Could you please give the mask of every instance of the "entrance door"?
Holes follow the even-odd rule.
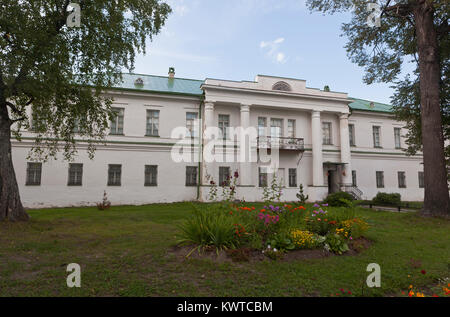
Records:
[[[328,170],[328,192],[329,194],[337,192],[339,189],[336,182],[336,171],[334,170]]]

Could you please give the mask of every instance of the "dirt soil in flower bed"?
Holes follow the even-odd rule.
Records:
[[[204,248],[199,251],[197,246],[192,245],[190,246],[177,246],[173,247],[168,251],[168,255],[174,255],[178,260],[183,261],[187,259],[209,259],[215,262],[257,262],[271,259],[258,250],[244,248],[233,250],[227,250],[216,252],[215,248]],[[310,259],[323,258],[336,255],[323,249],[314,249],[312,250],[297,250],[285,252],[281,260],[287,262]],[[351,249],[342,255],[344,256],[353,256],[358,254],[369,248],[373,242],[363,237],[349,242],[349,249]]]

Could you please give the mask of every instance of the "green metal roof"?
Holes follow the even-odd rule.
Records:
[[[203,80],[199,80],[180,78],[175,78],[171,79],[165,76],[160,76],[139,74],[123,73],[123,83],[113,88],[147,92],[164,93],[187,95],[200,96],[204,94],[200,87],[204,82]],[[392,113],[392,108],[390,105],[356,98],[349,97],[349,99],[353,101],[348,106],[353,110],[357,110],[379,112]],[[142,84],[138,84],[137,81],[140,77]]]
[[[203,92],[200,88],[204,81],[198,80],[179,78],[175,78],[171,79],[167,77],[150,75],[136,74],[131,74],[128,73],[122,74],[123,78],[123,82],[119,85],[117,85],[113,88],[147,92],[166,93],[177,94],[201,96]],[[143,81],[141,85],[136,82],[139,78]]]
[[[390,105],[361,99],[353,98],[349,97],[350,100],[354,101],[348,105],[353,110],[371,111],[376,112],[382,112],[391,113],[392,111],[392,106]]]

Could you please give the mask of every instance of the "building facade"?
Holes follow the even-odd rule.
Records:
[[[131,204],[136,205],[163,202],[208,200],[212,182],[220,184],[237,171],[239,175],[236,191],[237,198],[252,201],[262,201],[263,188],[275,177],[283,187],[282,201],[295,201],[301,183],[311,202],[321,200],[329,193],[344,190],[361,199],[371,199],[379,192],[401,193],[403,200],[412,201],[424,200],[422,155],[406,156],[404,150],[404,124],[394,119],[389,105],[351,98],[345,93],[308,88],[304,80],[258,75],[253,82],[207,79],[203,81],[175,78],[173,68],[168,77],[131,74],[124,74],[124,83],[104,94],[113,97],[113,108],[117,115],[110,125],[110,131],[104,145],[98,145],[94,159],[90,160],[87,153],[87,145],[80,140],[77,144],[78,152],[71,162],[64,161],[62,155],[48,162],[36,162],[26,158],[33,143],[33,131],[23,131],[23,141],[13,140],[13,160],[23,204],[29,208],[93,205],[101,200],[105,190],[112,204]]]

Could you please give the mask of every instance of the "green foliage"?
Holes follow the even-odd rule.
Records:
[[[235,233],[234,224],[236,224],[235,218],[228,215],[216,206],[211,206],[208,208],[199,208],[194,205],[194,210],[193,217],[187,219],[183,224],[179,226],[180,231],[178,243],[188,245],[195,244],[199,246],[213,246],[218,250],[237,247],[239,244],[239,240]]]
[[[68,7],[69,1],[50,0],[46,1],[26,0],[22,1],[1,1],[0,6],[0,107],[9,107],[11,120],[17,120],[17,125],[13,126],[13,135],[20,139],[22,129],[30,129],[31,121],[34,121],[33,129],[37,134],[37,140],[30,154],[43,161],[50,156],[55,156],[63,143],[64,156],[69,159],[76,153],[74,129],[78,129],[78,136],[88,141],[88,154],[92,155],[96,144],[104,139],[110,120],[114,115],[111,109],[111,98],[101,95],[101,92],[120,82],[122,68],[132,70],[136,53],[145,53],[146,41],[160,32],[171,10],[168,5],[158,0],[134,0],[112,1],[107,0],[71,1],[80,4],[81,23],[80,27],[67,27],[66,22],[69,14]],[[8,114],[1,108],[0,115]]]
[[[263,189],[263,201],[267,203],[276,202],[274,201],[280,202],[280,201],[282,194],[283,187],[280,179],[279,181],[278,179],[275,173],[274,173],[272,177],[272,179],[270,183],[270,187],[266,186]]]
[[[304,193],[303,184],[300,184],[299,188],[299,192],[296,195],[296,196],[301,204],[305,204],[308,199],[309,199],[309,195],[305,195]]]
[[[328,195],[324,201],[324,202],[330,206],[337,207],[348,207],[350,202],[354,199],[353,198],[349,193],[343,192],[336,192],[338,193],[333,193]]]
[[[325,249],[328,251],[338,254],[342,254],[348,251],[349,249],[348,245],[343,237],[335,233],[331,233],[326,236],[325,245]]]
[[[373,198],[372,202],[375,204],[391,206],[399,206],[401,203],[401,195],[398,193],[386,193],[378,192],[376,196]]]
[[[280,233],[272,235],[267,242],[267,244],[271,246],[271,247],[280,251],[292,250],[296,248],[289,234],[285,232],[280,232]]]

